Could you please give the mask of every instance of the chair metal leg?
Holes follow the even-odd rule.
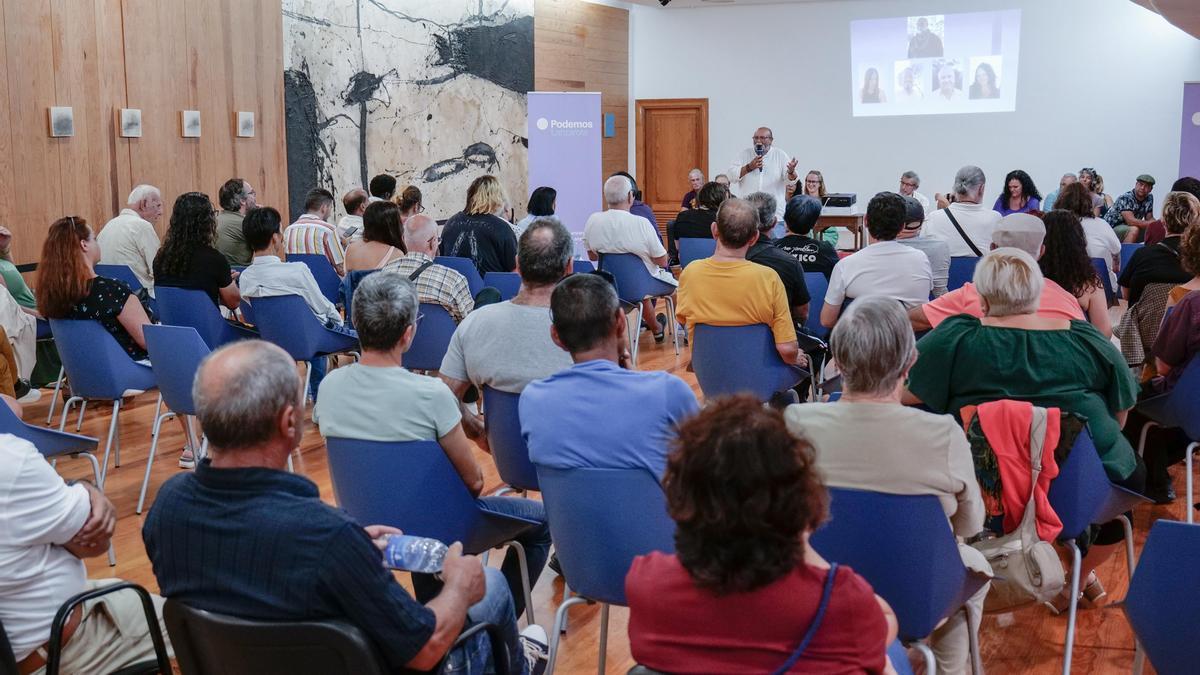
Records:
[[[1137,451],[1139,456],[1144,456],[1144,450],[1149,430],[1155,426],[1159,426],[1155,421],[1147,421],[1143,426],[1140,433]]]
[[[58,431],[64,432],[70,409],[76,403],[82,403],[84,399],[72,396],[64,404],[64,405]]]
[[[76,427],[76,433],[81,432],[83,422],[87,404],[87,399],[81,399],[81,402]]]
[[[1123,514],[1117,517],[1121,521],[1124,532],[1124,539],[1128,573],[1128,577],[1131,582],[1136,567],[1136,563],[1134,547],[1134,539],[1132,525],[1129,518]]]
[[[1200,446],[1200,442],[1193,442],[1188,445],[1185,455],[1186,483],[1186,500],[1184,506],[1186,513],[1186,521],[1190,524],[1194,522],[1195,507],[1193,481],[1194,481],[1193,470],[1193,455]]]
[[[930,647],[923,642],[917,641],[910,646],[920,652],[925,662],[927,675],[936,675],[937,669],[936,659]]]
[[[1143,675],[1145,662],[1145,654],[1141,642],[1135,638],[1135,651],[1132,672],[1133,675]]]
[[[564,600],[571,597],[572,592],[564,576],[563,583],[563,596]],[[561,634],[565,634],[567,632],[569,624],[569,616],[564,616],[563,619],[560,630]]]
[[[627,317],[627,326],[629,335],[631,360],[631,367],[636,370],[638,361],[639,341],[641,326],[641,306],[639,303],[634,310]]]
[[[197,462],[207,456],[208,444],[208,440],[206,436],[201,438],[200,450],[199,455],[194,455]],[[291,469],[290,454],[289,456],[289,470]]]
[[[968,628],[969,650],[969,657],[973,675],[983,675],[984,671],[978,638],[977,621],[973,620],[971,611],[968,606],[964,606],[962,611],[964,612]]]
[[[601,607],[599,652],[598,663],[598,675],[605,675],[606,655],[610,605],[606,603],[602,603]]]
[[[55,411],[61,391],[63,381],[66,369],[60,366],[60,372],[55,384],[53,395],[51,401],[51,405],[48,414],[46,424],[48,425],[52,423]]]
[[[120,405],[120,399],[114,400],[114,407],[104,454],[100,479],[102,488],[107,475],[108,465],[110,453],[112,451],[118,425]]]
[[[1064,650],[1063,675],[1070,675],[1073,645],[1075,637],[1077,606],[1077,600],[1080,594],[1081,556],[1080,551],[1073,540],[1067,543],[1071,550],[1072,562],[1070,588],[1067,631]]]
[[[533,607],[530,580],[526,556],[524,548],[522,544],[514,540],[505,543],[504,545],[514,548],[517,553],[525,602],[526,625],[531,625],[536,623]]]
[[[153,462],[155,458],[158,445],[160,438],[159,434],[153,434],[145,471],[138,502],[136,509],[136,514],[142,514]],[[175,412],[168,412],[156,421],[155,427],[157,428],[159,423],[163,419],[176,416]]]
[[[680,354],[681,350],[680,345],[680,339],[678,329],[678,324],[676,318],[674,301],[670,296],[666,296],[666,302],[668,313],[668,318],[670,325],[676,356]]]
[[[103,492],[100,469],[98,461],[94,454],[90,452],[79,453],[87,458],[92,467],[93,471],[94,480],[99,489]],[[110,539],[110,544],[107,553],[108,562],[110,567],[115,566],[116,561],[114,545]]]
[[[562,630],[561,627],[565,621],[567,610],[570,606],[578,604],[583,604],[588,601],[581,597],[572,597],[563,601],[559,606],[556,612],[556,617],[550,640],[548,660],[544,675],[553,675],[558,649],[559,642]]]
[[[161,414],[163,402],[161,391],[158,395],[155,410],[155,418],[157,419]],[[157,425],[156,427],[152,429],[152,435],[156,435],[158,431]]]

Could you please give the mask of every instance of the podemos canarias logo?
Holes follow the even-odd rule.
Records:
[[[537,119],[534,124],[539,131],[549,131],[551,135],[562,136],[568,136],[583,135],[589,130],[594,128],[594,122],[590,120],[566,120],[550,119],[542,117]]]

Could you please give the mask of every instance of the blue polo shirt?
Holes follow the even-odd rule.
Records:
[[[592,360],[576,364],[547,378],[530,383],[520,396],[519,409],[522,430],[533,464],[557,468],[645,468],[659,479],[664,474],[667,456],[678,424],[698,411],[698,402],[690,387],[680,378],[662,371],[631,371],[607,360]]]
[[[180,601],[191,607],[247,619],[282,621],[342,619],[356,626],[369,636],[392,670],[400,670],[418,653],[432,635],[436,621],[433,611],[416,602],[383,566],[382,556],[361,527],[342,511],[321,502],[317,486],[302,476],[265,468],[215,469],[206,458],[194,471],[173,476],[161,488],[142,530],[144,542],[163,596]]]

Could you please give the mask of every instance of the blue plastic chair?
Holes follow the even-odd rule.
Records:
[[[367,276],[375,272],[379,271],[379,269],[371,269],[369,270],[356,270],[348,273],[342,280],[340,291],[339,290],[341,303],[344,308],[345,323],[352,327],[352,310],[353,294],[359,284]]]
[[[135,293],[144,288],[140,281],[133,272],[129,266],[121,264],[96,264],[94,270],[98,276],[100,276],[125,282]]]
[[[899,640],[895,640],[887,647],[887,654],[890,658],[897,675],[914,675],[907,653],[903,645]]]
[[[898,495],[835,487],[830,489],[830,520],[810,537],[811,544],[825,559],[849,565],[869,582],[877,593],[889,603],[898,617],[900,641],[921,651],[930,674],[936,669],[933,653],[924,642],[943,619],[965,608],[966,601],[987,583],[988,578],[970,571],[963,565],[955,538],[938,498],[933,495]],[[970,645],[971,657],[978,673],[980,654],[976,636],[972,633]]]
[[[559,604],[551,637],[547,675],[553,675],[560,637],[569,606],[591,601],[602,602],[598,672],[605,672],[609,605],[626,606],[625,578],[635,557],[655,551],[674,553],[674,523],[667,514],[665,497],[658,479],[643,469],[605,469],[585,468],[563,469],[538,466],[537,471],[552,536],[565,581],[576,594]]]
[[[429,303],[420,303],[419,310],[421,317],[412,344],[403,357],[404,366],[410,370],[433,371],[439,370],[452,336],[456,328],[456,324],[446,309],[440,305]]]
[[[1112,285],[1112,280],[1109,272],[1107,260],[1100,258],[1091,258],[1091,261],[1102,283],[1107,302],[1111,305],[1116,302],[1117,298],[1116,292]]]
[[[1123,608],[1139,643],[1133,672],[1138,675],[1142,672],[1143,654],[1147,655],[1156,672],[1165,675],[1195,673],[1200,657],[1200,585],[1194,582],[1196,561],[1200,560],[1200,526],[1159,519],[1153,526],[1143,547],[1139,566],[1132,578]]]
[[[539,523],[535,521],[492,511],[480,505],[470,493],[437,441],[385,442],[328,437],[326,441],[330,475],[337,504],[359,523],[380,524],[396,527],[409,535],[433,538],[445,543],[462,542],[464,554],[479,554],[501,546],[513,546],[518,554],[525,595],[528,623],[535,623],[524,548],[514,538]]]
[[[1121,243],[1120,262],[1122,271],[1126,268],[1136,251],[1143,247],[1144,243]]]
[[[827,340],[831,331],[823,326],[820,321],[820,313],[828,288],[828,280],[822,272],[805,272],[805,282],[810,295],[809,314],[805,323],[806,328],[810,334],[823,340]]]
[[[573,269],[574,273],[589,273],[595,271],[595,266],[593,262],[589,260],[579,259],[573,260]]]
[[[156,290],[160,319],[165,325],[189,327],[195,329],[211,351],[233,341],[258,338],[258,333],[249,329],[237,326],[223,318],[219,310],[204,291],[194,289],[160,286]]]
[[[1051,506],[1064,525],[1058,540],[1071,551],[1070,598],[1079,597],[1082,555],[1075,541],[1092,525],[1119,519],[1124,527],[1127,563],[1131,575],[1135,568],[1134,543],[1131,523],[1124,513],[1139,504],[1152,503],[1146,498],[1109,481],[1089,431],[1085,428],[1076,439],[1068,457],[1059,467],[1059,474],[1051,483],[1047,495]],[[1064,651],[1063,674],[1070,675],[1077,611],[1076,603],[1070,603]]]
[[[1145,400],[1137,404],[1137,410],[1150,420],[1141,429],[1138,450],[1139,455],[1143,454],[1149,430],[1155,426],[1180,429],[1190,442],[1184,454],[1186,474],[1186,499],[1184,504],[1186,522],[1194,522],[1195,510],[1192,506],[1195,502],[1194,495],[1193,456],[1200,447],[1200,358],[1192,358],[1171,391]]]
[[[484,282],[478,270],[473,261],[469,258],[453,256],[436,256],[434,262],[441,265],[448,267],[457,271],[465,277],[468,283],[469,291],[474,298],[485,286]]]
[[[673,296],[678,286],[659,280],[651,275],[641,258],[634,254],[610,254],[600,253],[599,269],[609,272],[615,279],[620,300],[624,302],[640,305],[643,299],[652,298],[664,298],[667,306],[667,319],[675,347],[676,356],[680,353],[680,340]],[[632,360],[636,366],[638,345],[637,332],[631,335]]]
[[[713,238],[701,238],[685,237],[677,240],[677,244],[681,268],[686,268],[687,265],[693,261],[710,257],[714,254],[716,242]]]
[[[296,361],[306,363],[306,375],[303,391],[307,391],[311,373],[307,363],[314,359],[358,350],[359,346],[356,334],[347,334],[327,328],[321,322],[312,312],[305,301],[297,295],[252,298],[250,302],[261,338],[282,347]]]
[[[956,256],[951,258],[948,276],[947,290],[952,291],[962,287],[965,283],[970,282],[973,278],[974,271],[980,258],[972,256]]]
[[[324,254],[287,254],[287,262],[300,262],[308,266],[322,294],[332,303],[337,304],[342,280],[334,266]]]
[[[49,319],[73,396],[64,405],[59,431],[64,431],[69,410],[76,403],[84,405],[87,399],[112,400],[113,408],[101,469],[99,487],[103,487],[107,474],[110,453],[115,455],[114,465],[120,467],[120,438],[117,432],[122,401],[127,392],[144,392],[157,388],[151,367],[134,362],[109,333],[97,321],[85,320]]]
[[[501,299],[506,301],[511,299],[516,296],[520,289],[521,282],[521,278],[519,274],[515,272],[487,272],[483,278],[483,284],[488,287],[496,288],[501,294]]]
[[[778,353],[770,327],[764,324],[741,326],[713,326],[698,323],[694,328],[694,343],[692,347],[692,362],[696,377],[707,401],[719,396],[740,393],[751,393],[763,401],[769,400],[774,393],[790,389],[806,377],[808,373],[797,367],[784,363]]]
[[[518,410],[519,394],[501,391],[485,385],[482,389],[485,428],[489,447],[499,475],[508,487],[493,493],[498,495],[510,490],[522,492],[539,490],[536,469],[529,459],[529,451],[522,433]]]

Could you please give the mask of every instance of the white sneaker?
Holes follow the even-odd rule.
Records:
[[[548,640],[546,632],[542,627],[536,624],[531,624],[521,631],[519,638],[530,675],[542,675],[548,665]]]

